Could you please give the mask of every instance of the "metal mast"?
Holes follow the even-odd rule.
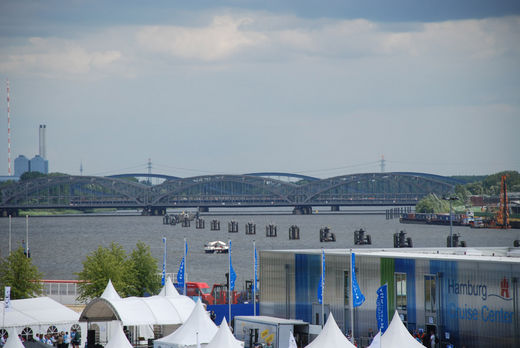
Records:
[[[385,162],[384,155],[381,155],[380,165],[381,169],[381,173],[384,173],[385,171]]]
[[[8,79],[6,80],[7,86],[7,122],[8,129],[7,127],[8,135],[8,176],[12,176],[11,165],[11,132],[10,127],[11,129],[10,122],[10,90],[9,81]]]

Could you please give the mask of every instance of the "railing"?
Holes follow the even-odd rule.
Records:
[[[78,295],[78,284],[82,282],[77,280],[41,280],[43,287],[43,291],[44,295],[53,299],[62,304],[66,305],[70,305],[79,304],[77,300]]]

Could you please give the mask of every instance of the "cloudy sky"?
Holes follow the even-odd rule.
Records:
[[[0,175],[7,175],[7,127],[6,78],[11,85],[12,158],[38,154],[38,124],[47,124],[47,153],[50,171],[78,174],[82,162],[85,175],[103,175],[128,172],[146,172],[149,157],[154,171],[183,177],[219,173],[235,174],[262,171],[284,171],[324,177],[360,172],[379,172],[379,160],[384,154],[387,171],[415,171],[449,175],[486,174],[508,169],[520,170],[520,2],[512,0],[420,0],[327,0],[323,1],[291,0],[108,1],[94,0],[50,1],[4,0],[0,2],[0,75],[2,86],[0,136]]]

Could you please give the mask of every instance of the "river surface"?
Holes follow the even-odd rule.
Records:
[[[225,282],[225,274],[228,270],[228,254],[204,254],[204,243],[216,240],[232,240],[233,250],[232,254],[233,266],[237,274],[237,288],[241,290],[245,281],[253,278],[253,239],[258,250],[319,248],[353,248],[353,230],[363,227],[372,238],[373,247],[383,247],[388,248],[393,246],[393,233],[403,229],[407,232],[407,236],[412,238],[414,247],[445,247],[450,226],[441,226],[410,224],[400,224],[398,219],[387,220],[385,215],[363,214],[354,210],[345,210],[333,213],[324,210],[308,216],[290,214],[290,210],[276,211],[245,209],[230,211],[212,212],[200,215],[205,219],[205,229],[196,229],[194,220],[189,228],[162,224],[162,217],[132,216],[125,215],[93,216],[87,215],[51,217],[29,217],[29,245],[33,262],[43,274],[45,279],[77,279],[75,273],[80,272],[86,256],[100,246],[106,247],[112,242],[120,243],[129,253],[139,240],[150,246],[152,254],[157,260],[158,272],[162,267],[163,249],[162,238],[167,237],[167,273],[177,272],[183,253],[183,241],[186,237],[189,245],[188,262],[188,281],[204,281],[210,284]],[[520,230],[473,229],[454,226],[452,232],[461,234],[461,240],[465,240],[469,247],[512,246],[515,239],[520,239]],[[26,218],[12,218],[11,236],[13,249],[19,247],[26,235]],[[0,217],[0,256],[6,256],[8,252],[9,219]],[[319,243],[319,229],[327,225],[336,235],[336,242]],[[300,240],[288,240],[288,229],[292,224],[300,227]],[[278,238],[265,237],[265,226],[272,223],[278,226]],[[255,222],[257,235],[245,235],[245,224],[249,222]],[[228,222],[233,219],[239,223],[239,233],[228,233]],[[221,231],[209,231],[211,219],[220,219]]]

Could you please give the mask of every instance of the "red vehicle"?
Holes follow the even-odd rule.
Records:
[[[213,297],[215,302],[212,304],[228,304],[228,300],[227,302],[228,296],[227,285],[225,284],[214,284],[211,292],[212,296]],[[232,298],[231,304],[237,304],[240,293],[236,291],[231,291],[231,300]]]
[[[208,304],[214,304],[214,298],[212,292],[212,290],[207,283],[203,282],[186,282],[186,288],[187,296],[194,298],[200,297],[203,303]],[[177,284],[174,284],[178,292],[182,294],[183,290],[184,289]]]

